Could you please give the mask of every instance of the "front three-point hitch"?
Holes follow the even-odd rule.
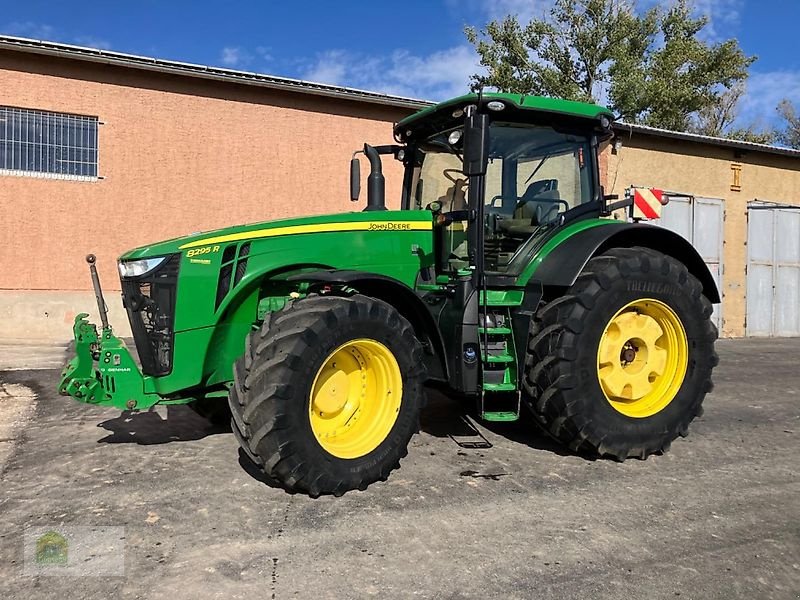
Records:
[[[89,322],[87,312],[76,315],[73,327],[75,354],[62,371],[59,386],[59,392],[82,402],[128,410],[148,409],[162,399],[157,394],[145,392],[146,379],[139,369],[123,340],[115,336],[108,322],[107,309],[95,264],[96,258],[91,254],[86,257],[103,330],[98,334],[97,326]]]

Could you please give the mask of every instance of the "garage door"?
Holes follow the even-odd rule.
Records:
[[[748,243],[747,288],[747,309],[746,332],[748,336],[800,336],[800,209],[783,208],[761,203],[752,203],[748,208]]]
[[[723,269],[722,259],[724,208],[722,200],[676,195],[672,194],[669,203],[662,209],[662,217],[656,223],[679,234],[692,243],[707,265],[721,293],[722,289],[721,285]],[[720,330],[722,322],[722,306],[718,303],[714,308],[712,319]]]

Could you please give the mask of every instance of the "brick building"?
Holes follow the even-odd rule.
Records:
[[[348,160],[364,142],[391,143],[392,124],[427,102],[321,84],[0,35],[0,141],[0,233],[7,242],[0,247],[0,314],[6,324],[3,337],[67,338],[74,313],[94,306],[83,258],[89,251],[98,255],[105,288],[118,287],[114,258],[125,250],[143,243],[233,224],[309,214],[354,210],[348,199]],[[616,142],[603,156],[606,192],[619,193],[632,184],[665,188],[674,193],[673,202],[664,209],[663,224],[681,232],[696,245],[719,278],[724,300],[717,317],[725,335],[800,335],[800,151],[621,125]],[[387,194],[390,204],[399,197],[400,170],[387,160]],[[110,293],[111,320],[122,330],[127,320]],[[43,132],[45,144],[24,138],[32,123]]]

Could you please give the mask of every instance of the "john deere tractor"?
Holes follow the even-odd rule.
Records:
[[[94,264],[91,269],[102,322],[100,331],[82,313],[75,320],[76,355],[64,369],[59,391],[83,402],[137,412],[159,404],[188,403],[207,412],[229,404],[233,432],[246,455],[271,479],[314,496],[363,488],[397,468],[418,425],[427,381],[440,382],[473,405],[483,421],[515,421],[523,408],[542,429],[575,452],[621,460],[665,451],[699,413],[717,361],[712,306],[720,300],[712,275],[691,245],[675,233],[631,218],[613,219],[633,202],[605,195],[599,179],[598,150],[612,137],[612,114],[603,107],[554,99],[506,94],[470,94],[424,109],[395,125],[395,145],[365,146],[351,160],[351,196],[357,200],[361,185],[359,154],[368,161],[367,204],[363,211],[243,225],[142,246],[119,258],[123,303],[127,310],[142,370],[108,323]],[[404,169],[399,211],[386,209],[382,159],[401,161]]]

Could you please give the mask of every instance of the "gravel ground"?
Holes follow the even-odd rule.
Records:
[[[212,426],[184,406],[131,415],[79,404],[54,393],[57,370],[0,370],[0,435],[7,447],[0,477],[0,597],[20,599],[57,596],[64,598],[366,598],[644,598],[800,598],[800,339],[720,341],[715,392],[707,398],[705,415],[693,424],[689,437],[675,442],[669,454],[621,463],[587,460],[559,449],[537,432],[519,425],[479,429],[492,444],[490,449],[461,449],[449,435],[466,433],[457,402],[432,389],[421,433],[413,439],[409,455],[387,482],[337,498],[311,499],[270,487],[241,464],[233,435]],[[66,577],[53,567],[37,575],[25,574],[24,533],[34,527],[67,528],[74,526],[124,527],[124,574],[101,577]],[[0,348],[0,365],[8,365],[9,346]]]

